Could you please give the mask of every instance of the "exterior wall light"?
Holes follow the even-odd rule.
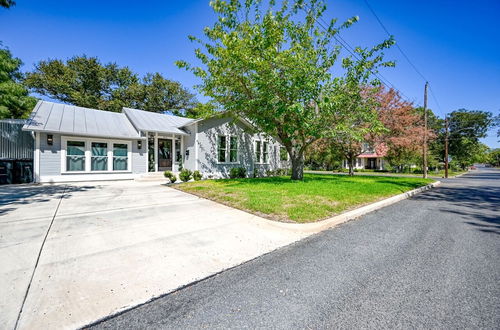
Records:
[[[137,143],[137,147],[138,149],[142,149],[142,140],[138,140]]]
[[[52,146],[53,144],[53,135],[51,134],[47,134],[47,145]]]

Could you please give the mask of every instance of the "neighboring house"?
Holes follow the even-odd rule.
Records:
[[[362,148],[362,153],[356,157],[356,160],[354,166],[355,169],[365,169],[382,170],[386,170],[386,162],[384,158],[385,154],[381,154],[377,153],[375,149],[367,143],[363,143]],[[343,167],[348,170],[348,161],[344,159],[343,163]]]
[[[228,118],[193,119],[127,108],[123,108],[122,114],[44,101],[39,101],[23,130],[35,132],[34,170],[35,182],[50,182],[131,179],[153,172],[162,172],[168,170],[177,172],[182,168],[200,171],[205,178],[214,178],[227,177],[232,167],[244,167],[247,171],[247,175],[252,176],[256,172],[260,174],[286,166],[280,144],[274,139],[261,134],[250,133],[251,124],[244,120]]]

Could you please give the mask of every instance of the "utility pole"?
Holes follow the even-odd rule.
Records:
[[[448,119],[446,115],[445,120],[445,157],[444,161],[445,165],[445,178],[448,178],[448,169],[449,165],[448,158],[448,144],[449,134],[448,123]]]
[[[423,178],[427,178],[427,98],[428,82],[425,83],[424,94],[424,134],[423,153]]]

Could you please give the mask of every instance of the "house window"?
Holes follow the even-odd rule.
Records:
[[[268,142],[263,142],[263,163],[267,163],[269,159],[269,146]]]
[[[218,162],[226,162],[226,158],[227,144],[226,136],[219,136],[218,147]]]
[[[360,167],[362,166],[362,159],[361,158],[357,158],[356,160],[357,162],[357,166]]]
[[[280,160],[283,161],[287,161],[288,159],[288,153],[285,147],[280,147]]]
[[[127,144],[115,143],[113,145],[113,171],[122,171],[127,170],[128,166],[128,148]]]
[[[175,145],[176,157],[175,161],[177,162],[181,162],[182,160],[182,154],[181,145],[181,141],[177,139],[176,141],[175,139]]]
[[[230,139],[230,151],[229,156],[230,162],[232,162],[234,163],[238,161],[238,141],[236,136],[231,136]]]
[[[66,171],[85,171],[85,141],[67,141],[66,160]]]
[[[106,171],[108,170],[108,166],[107,143],[93,142],[91,144],[91,170],[94,171]]]
[[[259,163],[261,162],[261,141],[256,141],[256,147],[255,152],[256,162]]]

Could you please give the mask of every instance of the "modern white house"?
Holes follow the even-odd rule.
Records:
[[[182,168],[200,171],[205,178],[227,178],[231,167],[245,167],[248,177],[256,173],[263,175],[266,171],[287,167],[286,156],[280,144],[273,138],[264,134],[256,134],[250,123],[242,119],[216,117],[205,119],[192,119],[165,114],[125,108],[119,113],[104,111],[39,100],[23,129],[32,132],[35,138],[34,161],[34,182],[59,182],[101,180],[132,179],[168,170],[177,172]]]
[[[354,169],[365,169],[382,170],[386,170],[386,162],[384,158],[385,154],[377,153],[375,149],[367,143],[363,143],[362,148],[362,153],[356,157],[356,160],[354,165]],[[343,166],[346,170],[349,168],[347,160],[343,160]]]

